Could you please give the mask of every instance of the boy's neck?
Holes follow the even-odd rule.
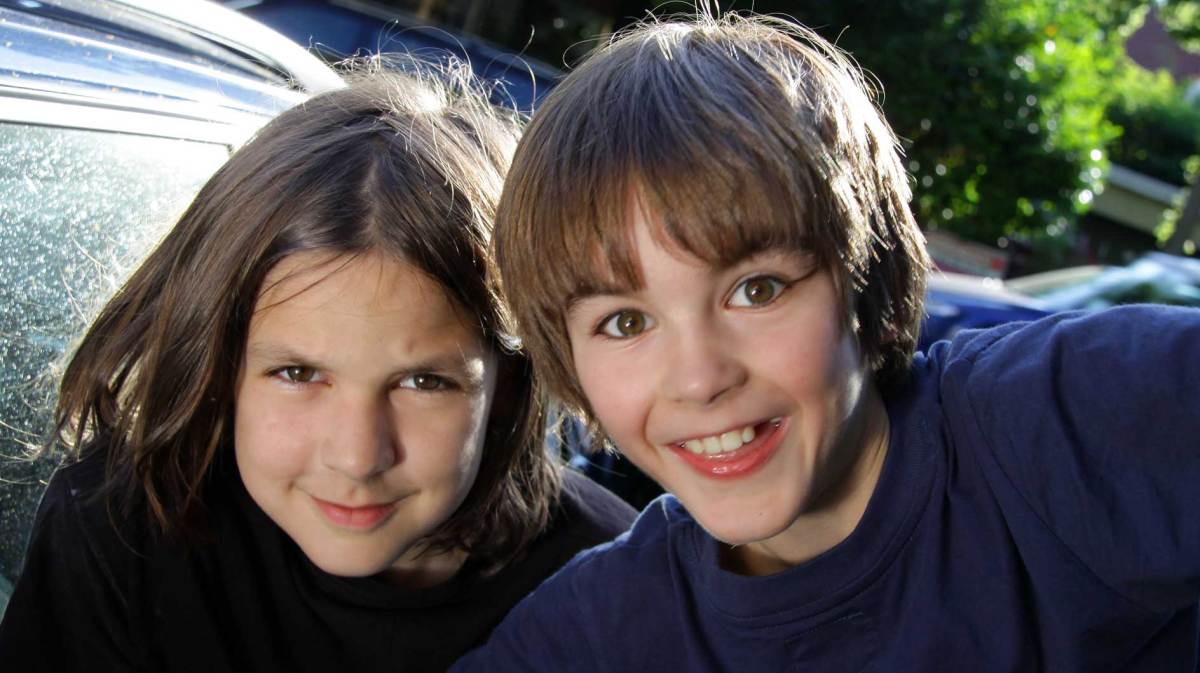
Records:
[[[763,576],[777,573],[812,559],[839,544],[851,534],[861,520],[878,482],[887,453],[890,430],[886,408],[878,392],[871,386],[863,395],[860,411],[847,421],[848,432],[842,440],[859,447],[857,452],[847,452],[851,458],[838,479],[799,515],[789,528],[770,539],[737,546],[721,545],[720,563],[724,569],[744,575]]]

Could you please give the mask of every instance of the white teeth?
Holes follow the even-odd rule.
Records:
[[[731,431],[722,434],[720,437],[721,447],[724,451],[730,451],[738,448],[743,444],[740,431]]]
[[[693,439],[682,442],[679,446],[697,455],[702,454],[713,455],[736,450],[755,439],[756,435],[754,426],[746,426],[744,428],[698,439]]]

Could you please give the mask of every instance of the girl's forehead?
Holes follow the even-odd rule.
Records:
[[[342,301],[386,304],[392,298],[405,297],[415,310],[454,313],[461,312],[442,285],[416,266],[395,256],[373,251],[354,253],[320,250],[298,252],[287,256],[270,269],[258,294],[255,313],[289,302],[309,302],[323,300],[335,310]]]

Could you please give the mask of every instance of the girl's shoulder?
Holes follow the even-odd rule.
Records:
[[[65,463],[54,472],[43,495],[35,518],[33,535],[55,547],[60,544],[86,547],[95,559],[111,559],[124,557],[130,554],[141,555],[152,542],[148,516],[142,503],[137,500],[127,502],[119,499],[108,474],[106,454],[102,447],[91,447],[80,459]]]
[[[595,544],[605,542],[628,530],[637,516],[636,510],[607,489],[575,470],[567,468],[563,470],[563,480],[558,518],[562,519],[573,536],[584,538]]]

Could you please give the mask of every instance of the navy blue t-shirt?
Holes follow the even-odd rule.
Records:
[[[819,671],[827,673],[872,671],[1196,671],[1200,588],[1200,311],[1196,310],[1137,306],[1088,315],[1066,314],[1035,322],[961,334],[916,357],[908,386],[887,397],[891,444],[880,479],[862,520],[846,540],[815,559],[766,578],[739,576],[719,567],[717,542],[669,495],[650,504],[627,535],[580,555],[515,608],[485,646],[459,662],[453,671],[633,672],[638,671]]]

